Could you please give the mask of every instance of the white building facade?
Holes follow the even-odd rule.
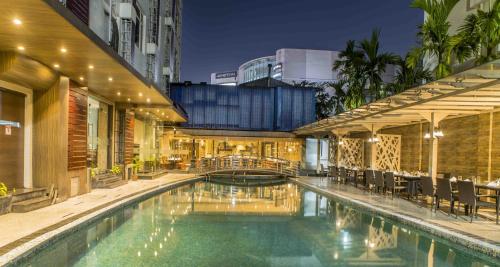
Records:
[[[251,60],[244,63],[239,67],[237,72],[236,83],[241,84],[257,80],[263,78],[268,77],[269,71],[272,78],[291,84],[298,83],[303,81],[323,83],[324,82],[331,82],[337,80],[337,72],[332,69],[334,63],[338,58],[339,52],[334,51],[303,49],[296,49],[284,48],[276,51],[275,55],[263,57]],[[225,79],[217,79],[216,76],[222,77],[226,74],[235,72],[224,72],[220,73],[211,73],[211,84],[224,84],[229,82]],[[268,69],[271,65],[271,70]]]
[[[94,33],[107,43],[125,59],[138,72],[167,93],[170,82],[180,82],[181,39],[182,21],[182,0],[88,0],[88,26]],[[75,0],[66,0],[64,4],[69,8],[74,6]]]

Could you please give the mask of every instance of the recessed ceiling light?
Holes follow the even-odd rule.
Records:
[[[89,65],[88,68],[92,70],[93,68],[94,70],[94,66],[93,65]]]
[[[149,112],[146,112],[146,115],[149,115]]]
[[[166,113],[162,112],[162,116],[166,115],[164,114]]]
[[[141,107],[140,111],[142,112],[143,110]]]
[[[114,78],[110,77],[109,76],[108,81],[112,82],[114,80],[112,79]]]
[[[117,92],[117,95],[120,96],[121,94],[121,92]]]
[[[132,100],[129,98],[127,98],[127,101],[130,102]]]
[[[82,81],[85,79],[83,78],[85,77],[81,76],[78,78]]]
[[[23,46],[19,46],[16,48],[20,51],[24,51],[25,49],[25,47]]]
[[[62,53],[66,53],[67,51],[67,49],[65,48],[61,48],[60,50]]]
[[[139,97],[142,97],[144,95],[140,92],[138,93]]]
[[[160,110],[159,109],[155,110],[157,111],[158,114]]]
[[[16,18],[14,20],[13,18],[13,23],[16,25],[21,25],[22,23],[22,21],[20,19]]]
[[[53,65],[54,68],[59,68],[60,66],[60,65],[56,63],[56,64]]]
[[[147,98],[147,102],[149,103],[150,102],[150,98]]]

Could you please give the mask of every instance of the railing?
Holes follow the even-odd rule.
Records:
[[[244,171],[266,171],[293,177],[299,173],[300,162],[292,161],[276,158],[261,158],[253,157],[231,156],[227,156],[225,157],[203,158],[196,161],[196,171],[201,174],[213,173],[231,170],[235,171],[239,170]]]

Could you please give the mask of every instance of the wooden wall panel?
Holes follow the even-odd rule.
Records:
[[[34,91],[34,100],[33,107],[34,111],[33,126],[33,183],[34,187],[48,187],[53,184],[58,188],[59,195],[63,198],[68,197],[70,192],[70,181],[67,176],[68,162],[68,114],[68,99],[69,79],[62,77],[48,90],[44,91]]]
[[[134,115],[127,111],[126,113],[125,126],[125,146],[124,153],[125,151],[124,159],[124,163],[125,165],[130,164],[132,163],[133,157],[134,151],[133,153],[134,145]]]
[[[75,170],[86,169],[87,165],[86,159],[87,157],[87,121],[88,99],[86,95],[76,90],[69,90],[68,115],[68,170]]]
[[[6,133],[7,126],[0,126],[0,182],[5,183],[9,189],[16,188],[23,188],[24,184],[24,133],[26,125],[24,121],[25,113],[25,95],[0,88],[0,120],[4,120],[14,122],[18,122],[21,124],[21,128],[14,127],[10,127],[10,135]]]
[[[438,151],[438,172],[445,172],[452,173],[452,175],[471,176],[477,176],[478,136],[479,116],[468,116],[454,119],[445,120],[440,123],[439,127],[443,132],[445,136],[439,140]]]

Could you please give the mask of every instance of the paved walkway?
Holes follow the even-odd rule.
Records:
[[[80,218],[85,215],[92,215],[92,213],[100,211],[119,201],[124,201],[160,187],[194,178],[194,174],[166,174],[160,178],[153,180],[146,180],[130,181],[125,185],[112,189],[94,189],[90,193],[71,198],[63,202],[27,213],[11,213],[0,216],[0,227],[1,231],[0,246],[0,256],[4,255],[15,248],[51,231],[61,227],[61,223],[67,224]],[[0,259],[0,266],[2,261]]]
[[[390,196],[385,196],[368,192],[350,185],[346,185],[328,182],[327,179],[322,179],[315,177],[300,177],[293,180],[302,185],[321,192],[334,198],[340,198],[357,206],[365,207],[368,211],[374,211],[382,215],[391,217],[400,221],[405,221],[414,226],[417,226],[422,229],[424,228],[441,237],[454,238],[459,238],[458,242],[469,247],[475,247],[475,249],[484,251],[484,247],[488,247],[488,254],[496,254],[495,256],[500,256],[500,226],[493,221],[481,218],[475,218],[472,224],[469,221],[469,217],[463,216],[463,208],[460,216],[456,219],[454,215],[448,216],[444,210],[435,212],[431,211],[430,206],[424,206],[423,204],[396,197],[392,200]]]

